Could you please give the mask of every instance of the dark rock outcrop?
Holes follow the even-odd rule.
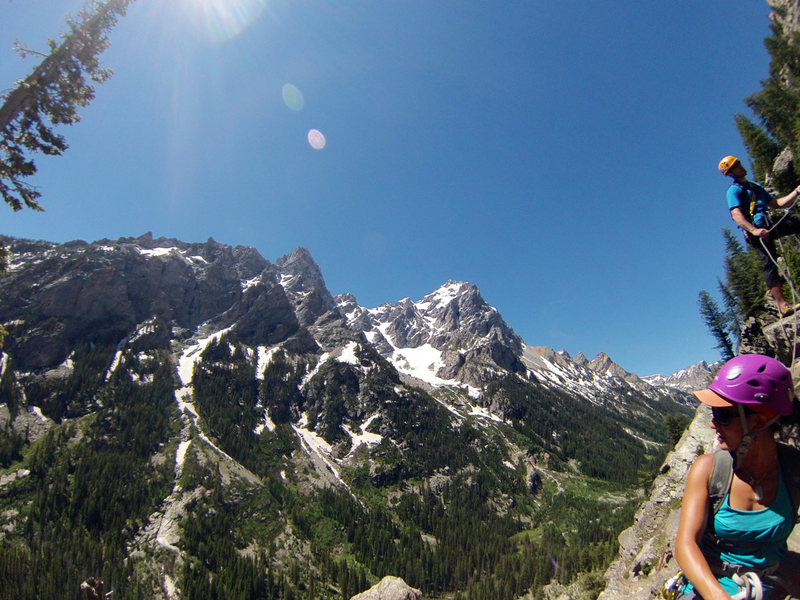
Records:
[[[173,327],[190,329],[228,310],[242,299],[242,282],[258,275],[269,265],[254,249],[221,245],[211,239],[202,244],[188,244],[174,240],[156,239],[146,235],[136,239],[104,240],[89,244],[79,241],[61,245],[51,243],[3,238],[3,242],[12,252],[10,268],[0,281],[0,321],[9,324],[8,350],[17,357],[19,369],[37,370],[58,365],[78,343],[118,344],[140,323],[156,318]]]

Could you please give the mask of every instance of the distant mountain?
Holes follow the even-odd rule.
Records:
[[[402,373],[416,378],[433,386],[464,385],[474,387],[477,395],[482,386],[499,372],[510,372],[536,379],[544,384],[574,392],[601,404],[614,394],[641,394],[656,400],[666,397],[694,405],[694,401],[683,394],[675,392],[674,378],[682,378],[685,370],[659,383],[638,377],[614,363],[606,353],[600,353],[590,362],[580,353],[573,359],[564,350],[556,352],[547,347],[527,346],[505,322],[495,308],[486,303],[476,286],[466,282],[448,281],[437,290],[415,302],[408,298],[372,309],[362,308],[351,294],[337,296],[336,302],[350,329],[363,332],[369,342]],[[690,369],[700,382],[700,370],[694,367]]]
[[[340,296],[336,299],[341,313],[345,315],[351,329],[363,332],[369,342],[400,371],[436,386],[465,384],[479,387],[500,370],[517,373],[525,372],[520,357],[524,343],[505,322],[497,311],[483,300],[477,287],[465,282],[448,281],[440,288],[416,302],[406,298],[395,304],[386,304],[374,309],[367,309],[358,305],[351,294]]]
[[[695,390],[702,389],[709,384],[720,365],[716,363],[711,365],[703,361],[695,365],[688,367],[668,376],[656,375],[645,377],[644,380],[656,387],[667,387],[690,392]]]
[[[364,308],[349,294],[332,297],[311,254],[301,247],[271,263],[251,249],[146,236],[64,244],[1,238],[12,254],[8,272],[0,278],[0,320],[9,332],[0,360],[0,578],[15,583],[10,595],[54,596],[99,572],[113,589],[125,586],[127,596],[154,598],[225,596],[232,589],[259,589],[262,597],[349,597],[385,575],[398,575],[427,594],[468,592],[472,598],[512,599],[568,572],[571,578],[591,563],[603,567],[615,552],[617,533],[629,523],[642,480],[654,473],[672,443],[664,429],[665,418],[693,414],[694,398],[670,382],[646,381],[623,370],[602,353],[592,360],[526,344],[471,283],[450,281],[421,299]],[[595,524],[574,530],[576,510]]]

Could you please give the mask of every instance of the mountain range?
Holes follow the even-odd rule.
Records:
[[[311,254],[302,247],[270,263],[252,248],[154,238],[142,237],[60,244],[2,237],[12,257],[0,281],[0,321],[7,331],[0,367],[0,580],[19,582],[4,597],[45,597],[53,589],[74,589],[88,574],[102,576],[122,597],[204,597],[242,587],[241,597],[350,597],[385,575],[398,575],[430,597],[514,598],[537,593],[550,581],[585,581],[588,588],[616,552],[616,535],[630,522],[638,498],[695,409],[690,390],[706,384],[713,368],[704,362],[667,377],[630,374],[602,353],[592,359],[525,343],[470,282],[449,281],[420,300],[403,299],[374,308],[361,307],[353,294],[331,295]]]

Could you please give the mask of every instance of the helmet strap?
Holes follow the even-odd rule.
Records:
[[[748,452],[751,444],[759,433],[769,428],[772,424],[777,422],[780,418],[779,414],[767,421],[763,426],[756,430],[750,431],[747,424],[747,416],[744,408],[742,404],[737,404],[740,420],[742,426],[743,436],[741,441],[735,452],[736,463],[741,465],[741,460]]]
[[[736,450],[736,463],[741,465],[741,461],[747,453],[753,440],[758,432],[756,431],[750,433],[747,423],[747,416],[744,408],[742,404],[737,404],[740,420],[742,426],[743,436],[741,441]]]

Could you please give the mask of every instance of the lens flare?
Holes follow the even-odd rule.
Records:
[[[268,4],[268,0],[180,0],[185,12],[215,42],[224,42],[236,37],[257,20]]]
[[[303,109],[304,105],[304,98],[302,92],[297,87],[289,83],[287,83],[282,86],[282,97],[284,102],[288,108],[294,111],[299,111]]]
[[[319,130],[315,129],[311,129],[308,133],[307,137],[309,145],[316,150],[322,150],[326,145],[326,138]]]

